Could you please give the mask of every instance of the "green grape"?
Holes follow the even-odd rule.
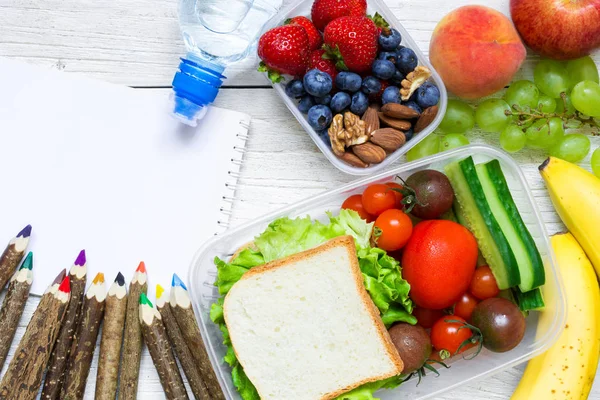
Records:
[[[539,89],[532,81],[526,80],[521,80],[513,83],[510,86],[507,90],[504,96],[504,100],[508,103],[510,107],[514,109],[515,104],[522,108],[525,107],[532,109],[537,106],[539,97]]]
[[[559,141],[564,135],[564,129],[562,120],[557,117],[548,119],[540,119],[535,122],[526,130],[527,144],[531,147],[545,149],[549,148]]]
[[[600,178],[600,147],[593,152],[591,159],[591,167],[593,172],[596,176]]]
[[[570,86],[570,80],[566,68],[560,62],[549,60],[541,60],[536,66],[534,70],[534,81],[538,88],[545,94],[553,98],[558,98],[562,92],[567,92]]]
[[[428,156],[433,155],[439,152],[439,147],[440,139],[438,135],[434,133],[432,133],[407,152],[407,161],[412,161]]]
[[[599,83],[599,74],[598,69],[596,65],[589,55],[581,58],[573,60],[568,61],[566,65],[566,69],[569,75],[570,79],[571,87],[582,81],[586,80],[590,80]]]
[[[479,127],[486,132],[500,132],[506,127],[512,118],[512,116],[506,114],[505,112],[510,110],[508,103],[501,99],[487,99],[478,105],[475,111],[475,119]]]
[[[527,138],[525,134],[521,128],[517,125],[511,124],[504,129],[500,135],[500,144],[503,149],[508,152],[515,152],[519,151],[524,148]]]
[[[573,89],[571,95],[573,106],[580,112],[589,116],[596,117],[600,117],[600,86],[598,83],[587,80],[578,83]]]
[[[565,111],[565,101],[567,109],[566,112],[566,116],[573,116],[576,112],[575,108],[572,103],[570,95],[565,95],[565,99],[559,98],[555,99],[556,104],[556,108],[555,113],[559,114],[563,114]]]
[[[556,110],[557,106],[557,101],[554,99],[546,95],[542,94],[539,98],[538,105],[537,104],[538,110],[539,110],[546,113],[552,113]]]
[[[590,140],[588,136],[581,134],[569,134],[560,139],[549,151],[549,155],[574,163],[581,161],[590,151]]]
[[[462,101],[451,99],[448,102],[446,111],[444,117],[439,126],[440,129],[448,133],[463,133],[473,128],[475,123],[474,110],[470,105]]]
[[[440,142],[439,151],[441,152],[467,145],[471,142],[462,134],[452,133],[454,134],[448,134],[441,138]]]

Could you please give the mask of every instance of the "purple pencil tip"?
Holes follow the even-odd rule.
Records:
[[[26,237],[24,238],[30,237],[32,229],[32,225],[28,225],[22,229],[17,235],[17,237]]]
[[[184,289],[187,290],[186,286],[185,285],[181,279],[179,278],[177,274],[173,274],[172,283],[172,287],[179,286],[180,286]]]
[[[86,264],[86,255],[85,250],[81,250],[75,261],[75,265],[80,266],[82,266]]]

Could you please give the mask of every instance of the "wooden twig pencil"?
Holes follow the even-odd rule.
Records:
[[[198,368],[210,395],[210,399],[216,399],[225,400],[225,398],[209,358],[191,305],[191,301],[185,285],[175,273],[173,277],[170,295],[170,306],[188,347],[193,355]]]
[[[74,337],[80,319],[81,305],[82,307],[87,275],[87,266],[85,250],[81,250],[69,272],[71,287],[71,297],[59,335],[51,356],[42,391],[41,399],[46,400],[58,400],[60,395],[65,372],[67,366]]]
[[[164,288],[160,285],[156,285],[156,308],[161,315],[164,326],[185,374],[187,378],[194,395],[197,400],[210,400],[210,396],[201,376],[192,354],[188,347],[171,310],[170,305],[165,299],[168,296],[163,296]]]
[[[15,271],[17,267],[23,258],[28,245],[32,229],[31,225],[28,225],[20,231],[17,236],[10,240],[6,248],[0,257],[0,290],[2,290]]]
[[[114,400],[116,397],[121,350],[127,303],[127,292],[123,275],[119,272],[114,282],[109,289],[106,301],[100,349],[99,363],[97,374],[95,393],[95,400]]]
[[[169,342],[167,333],[161,319],[161,314],[157,311],[144,293],[140,295],[139,314],[139,318],[144,339],[156,368],[164,391],[167,399],[188,399],[187,393],[180,374],[171,346]]]
[[[104,314],[106,294],[104,275],[103,273],[97,273],[85,296],[81,313],[81,319],[79,323],[69,358],[69,364],[65,372],[65,376],[60,395],[60,400],[68,400],[83,399],[87,380],[94,351],[96,347],[97,337]]]
[[[50,295],[51,285],[41,300],[31,319],[5,374],[0,383],[0,399],[34,400],[37,396],[42,381],[42,377],[58,334],[70,296],[70,281],[67,275],[54,293]]]
[[[123,344],[123,354],[121,366],[119,385],[119,400],[129,400],[136,399],[137,395],[137,389],[143,339],[139,319],[139,298],[142,293],[147,293],[147,275],[144,262],[141,262],[138,267],[129,286],[129,294],[127,302],[127,306]]]
[[[13,276],[10,281],[4,301],[0,310],[0,370],[2,369],[11,345],[28,297],[33,279],[32,266],[33,268],[33,256],[30,251],[18,271]]]

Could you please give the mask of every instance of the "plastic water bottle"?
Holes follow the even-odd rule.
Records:
[[[265,25],[278,11],[282,4],[282,0],[179,0],[179,15],[181,32],[188,52],[179,65],[179,71],[175,74],[172,85],[173,115],[183,123],[193,126],[206,114],[206,106],[213,102],[225,78],[223,74],[225,68],[232,63],[246,58]]]

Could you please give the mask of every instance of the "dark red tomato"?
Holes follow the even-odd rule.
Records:
[[[436,322],[432,328],[430,333],[433,347],[439,351],[444,350],[448,351],[451,355],[457,354],[459,347],[473,336],[470,329],[465,326],[466,321],[461,317],[454,315],[449,315],[443,317]],[[460,349],[462,353],[467,348],[464,347]],[[450,321],[459,321],[457,322],[448,322]]]
[[[377,247],[387,251],[395,251],[404,247],[408,241],[412,233],[413,227],[411,219],[402,210],[394,209],[390,209],[385,211],[378,216],[374,224],[376,233],[375,240]]]
[[[372,215],[377,216],[387,210],[395,207],[396,201],[396,196],[392,190],[386,184],[372,184],[366,188],[362,196],[362,202],[365,210]]]
[[[469,321],[474,310],[478,303],[478,300],[473,296],[467,292],[462,295],[462,297],[454,304],[454,314],[468,321]]]
[[[417,324],[426,329],[430,329],[434,324],[436,322],[446,314],[441,310],[435,310],[422,308],[417,306],[413,309],[413,314],[417,319]]]
[[[385,184],[390,188],[393,189],[397,189],[398,190],[393,190],[392,190],[396,197],[396,203],[395,207],[399,209],[403,208],[402,200],[403,198],[403,194],[398,191],[396,191],[399,190],[403,189],[403,186],[395,182],[389,182]]]
[[[489,266],[485,265],[487,266],[482,266],[476,269],[471,282],[469,289],[472,295],[481,300],[483,300],[497,296],[499,292],[499,289],[495,278]]]
[[[344,201],[341,207],[343,209],[348,209],[353,210],[358,213],[360,217],[368,222],[372,222],[375,218],[366,211],[363,206],[362,199],[362,195],[357,194],[349,197]]]

